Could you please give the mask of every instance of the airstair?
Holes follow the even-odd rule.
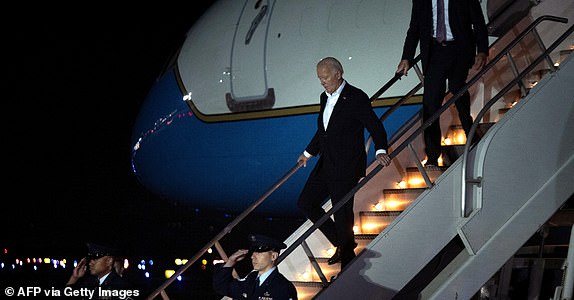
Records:
[[[490,105],[482,112],[494,121],[474,125],[482,136],[481,142],[469,151],[469,145],[456,145],[467,140],[459,125],[447,125],[442,157],[444,166],[423,168],[421,162],[423,145],[419,134],[412,142],[407,139],[420,127],[410,127],[392,146],[407,144],[410,151],[402,151],[394,159],[392,165],[376,174],[355,193],[357,257],[342,273],[337,265],[329,266],[326,262],[335,250],[321,233],[315,230],[292,252],[279,265],[280,271],[296,283],[301,299],[419,299],[469,299],[477,295],[489,295],[489,299],[508,299],[513,261],[528,265],[529,276],[539,278],[538,282],[528,282],[529,295],[540,293],[545,261],[542,257],[548,252],[554,259],[557,249],[568,245],[568,234],[555,245],[533,245],[537,255],[529,260],[519,259],[521,252],[533,250],[527,243],[543,231],[571,229],[574,219],[572,208],[563,208],[574,192],[574,88],[574,64],[571,57],[565,57],[558,69],[547,72],[533,87],[529,86],[524,90],[516,76],[510,81],[516,90],[502,92],[519,101],[493,109]],[[308,222],[286,240],[287,245],[298,244],[302,233],[317,227]],[[532,65],[521,73],[542,72]],[[379,166],[372,164],[367,172],[372,172]],[[441,124],[452,124],[452,120],[441,120]],[[481,84],[493,80],[485,76]],[[503,53],[507,62],[513,58]],[[328,202],[324,208],[328,212],[331,208]],[[507,272],[502,279],[501,269]]]
[[[469,145],[457,121],[454,103],[462,93],[446,95],[444,107],[432,118],[423,123],[418,114],[397,131],[390,141],[391,166],[385,168],[375,163],[369,166],[366,177],[344,198],[349,199],[354,195],[356,257],[343,271],[338,264],[328,265],[327,260],[336,250],[316,228],[344,204],[344,200],[333,207],[329,201],[323,206],[327,214],[316,223],[306,222],[284,241],[289,247],[281,253],[278,268],[287,278],[294,282],[300,299],[472,299],[507,299],[519,287],[527,290],[528,297],[538,297],[542,292],[544,275],[550,270],[566,279],[550,283],[556,292],[555,299],[572,292],[572,261],[572,239],[568,240],[574,220],[572,201],[574,189],[574,64],[571,45],[564,42],[574,30],[565,18],[543,16],[535,20],[526,18],[491,45],[490,61],[484,69],[470,76],[466,87],[473,96],[473,115],[476,119],[469,141],[475,133],[482,138],[476,145]],[[166,295],[165,288],[211,247],[215,247],[225,261],[226,255],[218,241],[302,166],[297,164],[266,193],[206,245],[167,281],[150,295],[148,299]],[[422,132],[432,121],[440,119],[444,135],[442,160],[437,167],[424,167]],[[553,24],[553,32],[560,31],[548,44],[538,34],[537,27],[547,23]],[[421,90],[421,83],[395,104],[399,106]],[[397,75],[374,96],[374,101],[391,85],[401,78]],[[521,285],[513,275],[527,273],[528,283]]]

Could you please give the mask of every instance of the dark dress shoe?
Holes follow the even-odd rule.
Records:
[[[341,257],[339,249],[341,247],[337,247],[336,251],[332,257],[328,259],[328,265],[332,265],[337,263],[341,261]]]
[[[335,254],[330,258],[328,260],[328,265],[332,265],[341,262],[342,257],[341,254],[340,247],[337,247]],[[357,247],[358,245],[355,241],[353,248],[353,249]]]

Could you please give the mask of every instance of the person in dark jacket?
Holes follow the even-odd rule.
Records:
[[[260,234],[251,234],[249,237],[250,246],[249,250],[245,249],[239,249],[229,257],[225,264],[219,264],[215,266],[213,278],[213,288],[218,294],[236,299],[242,299],[257,300],[261,299],[270,300],[294,300],[298,299],[297,292],[294,284],[281,274],[275,264],[275,262],[279,256],[280,250],[286,248],[285,244],[274,239]],[[235,264],[248,256],[248,253],[252,253],[251,257],[253,269],[245,278],[240,279],[233,276],[233,271]]]
[[[86,257],[82,258],[78,264],[74,269],[66,285],[65,295],[75,292],[77,297],[81,299],[136,299],[141,297],[140,291],[133,288],[129,282],[116,273],[114,266],[115,261],[118,254],[118,250],[110,246],[91,243],[87,243],[88,253]]]
[[[423,112],[423,122],[431,117],[442,105],[448,80],[448,90],[455,94],[465,85],[470,67],[476,70],[481,69],[486,64],[488,53],[488,34],[479,0],[412,0],[412,13],[403,48],[402,57],[396,72],[406,75],[413,62],[417,44],[420,46],[421,59],[424,77]],[[438,119],[424,130],[425,151],[427,155],[426,166],[438,166],[438,159],[441,153],[441,131]],[[455,103],[463,129],[468,136],[473,121],[470,111],[470,95],[467,90]],[[475,134],[474,144],[479,140]]]
[[[318,116],[317,130],[303,153],[297,158],[305,167],[308,160],[315,155],[320,157],[311,173],[299,197],[298,206],[308,219],[315,222],[325,214],[321,205],[330,198],[334,207],[366,174],[367,155],[365,149],[365,128],[370,133],[374,141],[377,161],[387,167],[391,161],[390,157],[387,153],[387,136],[385,128],[373,110],[370,100],[366,93],[346,81],[343,77],[343,67],[337,59],[332,57],[326,57],[319,61],[316,67],[317,76],[324,89],[320,96],[320,110]],[[354,223],[353,198],[334,214],[334,221],[329,219],[318,228],[332,244],[337,248],[335,254],[328,260],[328,264],[341,263],[341,270],[355,257],[354,249],[356,245],[353,230]]]

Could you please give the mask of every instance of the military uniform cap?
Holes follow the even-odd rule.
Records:
[[[104,245],[92,243],[87,243],[88,251],[87,258],[90,259],[97,259],[104,256],[114,256],[114,257],[119,255],[119,251],[115,248],[107,245]]]
[[[280,252],[281,249],[287,248],[286,244],[274,239],[263,235],[257,234],[250,234],[248,238],[250,243],[250,251],[257,252],[264,252],[271,251]]]

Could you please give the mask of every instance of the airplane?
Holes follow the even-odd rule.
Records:
[[[411,9],[411,1],[328,1],[220,0],[215,2],[190,29],[183,44],[150,91],[135,123],[132,138],[132,164],[134,174],[144,186],[164,198],[196,207],[236,212],[242,212],[289,171],[315,131],[319,95],[322,91],[315,74],[315,65],[322,57],[333,56],[341,60],[345,71],[344,78],[372,95],[393,78],[400,58]],[[530,1],[480,1],[493,43],[508,32],[516,35],[524,17],[549,13],[572,15],[572,5],[553,0],[537,5]],[[269,215],[297,216],[296,199],[316,160],[311,160],[306,168],[301,168],[286,181],[257,208],[257,212]],[[414,75],[402,78],[382,94],[372,99],[375,112],[380,117],[421,81]],[[421,101],[420,90],[407,104],[399,107],[384,123],[389,137],[401,131],[404,125],[419,113]],[[300,251],[287,258],[281,268],[287,268],[290,280],[300,281],[311,267],[300,262],[307,255]],[[506,69],[498,75],[484,81],[492,87],[476,91],[473,101],[473,114],[476,102],[480,107],[503,87],[496,82],[505,76]],[[401,259],[401,250],[386,249],[385,254],[394,254],[393,259],[384,257],[370,268],[352,265],[361,272],[375,272],[378,265],[408,264]],[[382,225],[374,229],[359,223],[357,232],[371,239],[370,234],[383,232],[400,242],[413,244],[400,234],[393,235]],[[401,282],[377,272],[379,288],[395,284],[402,289],[410,277],[400,278]],[[309,243],[324,253],[329,245],[320,237],[313,237]],[[423,226],[432,219],[419,218],[416,226],[393,225],[407,231]],[[331,290],[340,293],[345,289],[337,287],[355,279],[339,277]],[[552,27],[542,25],[539,32],[544,40],[555,34]],[[375,253],[386,246],[363,243],[358,247]],[[372,211],[365,217],[396,216],[385,211]],[[290,246],[301,237],[294,235],[285,241]],[[527,54],[516,63],[521,64],[532,58]],[[369,149],[369,160],[373,161],[373,149]],[[574,45],[571,35],[566,44]],[[364,289],[366,294],[374,284]],[[380,189],[368,193],[382,193]],[[436,243],[437,249],[445,245]],[[498,117],[489,116],[493,122]]]
[[[333,56],[341,60],[345,70],[344,78],[372,95],[393,76],[402,53],[402,46],[408,25],[411,6],[410,1],[297,1],[252,0],[248,1],[215,1],[190,29],[183,44],[150,91],[140,111],[132,132],[132,171],[144,186],[161,197],[197,207],[229,211],[242,211],[260,196],[293,165],[315,131],[319,107],[318,98],[322,90],[315,73],[315,65],[322,57]],[[312,160],[307,168],[301,169],[259,207],[257,211],[272,215],[297,215],[296,200],[304,182],[316,160]],[[418,81],[415,75],[403,78],[372,103],[375,111],[380,117],[400,97],[406,94]],[[419,97],[398,109],[384,123],[389,138],[422,107]],[[489,0],[481,3],[486,21],[504,7],[506,2]],[[511,17],[523,16],[529,9],[521,4]],[[494,24],[490,31],[503,30],[506,24]],[[369,161],[374,157],[370,150]]]
[[[404,0],[394,4],[388,1],[252,1],[216,1],[192,27],[179,51],[149,93],[135,123],[132,136],[133,172],[143,185],[161,197],[201,208],[241,211],[262,194],[295,163],[315,131],[321,88],[315,73],[315,65],[322,57],[333,56],[341,60],[345,71],[344,78],[371,95],[393,76],[400,57],[411,4]],[[297,215],[296,201],[303,184],[316,160],[298,172],[258,208],[259,212],[271,215]],[[379,116],[416,81],[416,76],[402,79],[402,87],[394,87],[372,104]],[[400,108],[384,124],[390,136],[420,109],[420,100]]]

